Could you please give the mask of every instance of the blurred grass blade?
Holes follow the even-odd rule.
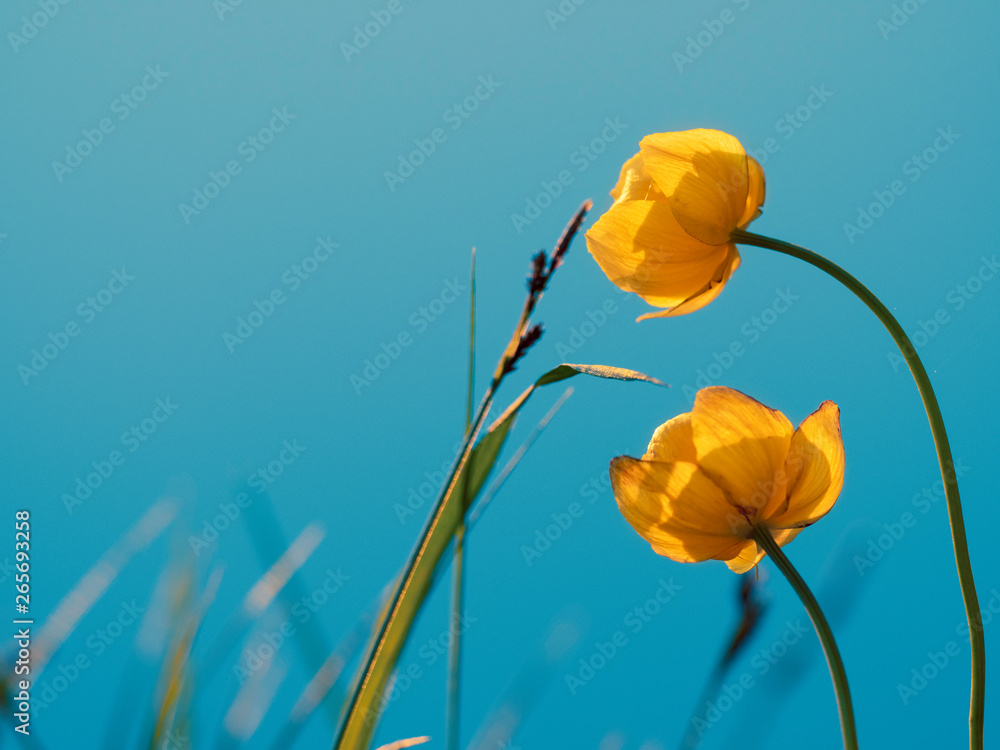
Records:
[[[183,709],[190,700],[192,689],[191,666],[191,656],[196,638],[205,615],[215,598],[223,575],[224,567],[218,564],[210,574],[200,600],[179,628],[173,647],[165,660],[160,682],[161,688],[158,693],[162,698],[158,709],[149,750],[158,750],[171,742],[175,732],[183,736],[187,736]]]
[[[232,615],[220,634],[216,637],[202,663],[203,680],[207,684],[229,652],[250,626],[275,600],[291,579],[310,557],[325,537],[325,530],[320,523],[310,523],[246,594],[238,611]]]
[[[259,493],[254,492],[255,500],[246,511],[248,520],[251,539],[261,567],[270,568],[288,548],[288,543],[283,534],[281,522],[267,492]],[[323,629],[321,617],[309,617],[297,630],[298,634],[294,641],[307,674],[311,674],[320,669],[333,647]],[[279,598],[286,609],[290,610],[295,603],[312,594],[303,581],[301,572],[295,571],[279,593]],[[338,720],[340,702],[335,695],[331,695],[330,700],[325,703],[326,715],[331,727],[336,728]],[[245,484],[243,491],[248,493],[254,490]]]
[[[723,687],[726,676],[737,655],[743,650],[756,630],[766,609],[757,579],[757,571],[753,570],[740,576],[738,580],[738,605],[740,616],[735,627],[726,642],[717,663],[709,675],[697,701],[693,712],[686,725],[686,730],[680,746],[684,750],[689,750],[697,747],[705,730],[698,725],[701,720],[699,715],[704,705],[712,701]]]
[[[432,737],[426,736],[405,739],[396,741],[379,747],[375,750],[400,750],[429,742]]]
[[[191,583],[191,577],[181,558],[173,556],[164,566],[159,575],[142,618],[136,638],[133,652],[130,656],[125,675],[119,683],[114,701],[109,712],[101,748],[126,747],[140,712],[139,707],[144,688],[146,672],[149,666],[158,663],[166,646],[171,619],[172,603],[181,601]],[[187,554],[189,548],[185,543],[183,554]]]
[[[178,511],[178,503],[172,498],[164,498],[154,503],[140,519],[111,547],[101,557],[60,602],[46,621],[33,645],[33,675],[36,682],[47,664],[72,632],[83,616],[105,592],[133,556],[153,542],[174,519]]]
[[[228,735],[229,745],[240,745],[249,741],[258,729],[288,671],[287,666],[279,660],[276,653],[272,653],[261,668],[251,673],[241,687],[223,720],[223,729]],[[219,746],[226,744],[220,741]]]
[[[255,584],[245,597],[242,607],[242,615],[251,620],[256,618],[269,606],[291,578],[302,566],[314,552],[325,537],[326,532],[322,524],[315,522],[308,524],[282,555]]]
[[[598,365],[562,364],[543,375],[519,396],[496,421],[472,450],[456,481],[451,483],[451,491],[445,495],[438,523],[432,527],[415,561],[409,583],[400,594],[396,607],[387,611],[376,628],[371,658],[362,665],[356,681],[356,690],[335,747],[339,750],[367,750],[381,711],[380,707],[384,690],[416,616],[431,586],[437,565],[460,523],[492,469],[519,412],[537,388],[583,374],[595,377],[663,384],[654,378],[635,371]]]

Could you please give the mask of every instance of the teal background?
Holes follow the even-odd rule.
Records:
[[[1000,580],[991,551],[1000,517],[995,497],[999,279],[969,283],[994,258],[998,123],[994,2],[769,2],[398,3],[389,23],[348,61],[342,48],[386,3],[67,2],[24,43],[11,37],[48,4],[15,0],[0,13],[4,139],[0,145],[0,284],[3,513],[32,510],[32,612],[40,624],[82,575],[160,496],[182,497],[182,526],[141,553],[85,616],[39,680],[50,681],[81,652],[93,661],[32,724],[40,747],[99,747],[127,670],[141,674],[132,718],[145,718],[155,670],[134,665],[135,625],[97,656],[88,642],[129,603],[147,606],[172,545],[184,554],[190,539],[293,440],[305,448],[196,561],[204,578],[213,560],[226,566],[200,645],[211,642],[264,569],[251,541],[254,522],[293,538],[312,520],[324,523],[327,536],[301,571],[303,592],[316,591],[331,569],[349,577],[313,620],[333,645],[372,602],[409,553],[429,506],[400,518],[395,508],[450,459],[463,428],[468,311],[467,280],[470,248],[478,250],[478,386],[481,393],[517,316],[530,254],[552,244],[578,204],[595,200],[588,226],[607,208],[619,167],[646,133],[712,126],[735,134],[749,150],[766,149],[767,206],[751,230],[808,246],[848,268],[882,298],[917,342],[940,399],[956,456],[980,598],[1000,613]],[[509,747],[674,748],[735,617],[735,578],[720,562],[686,566],[655,556],[622,519],[604,482],[610,457],[641,454],[655,426],[690,407],[690,390],[710,382],[741,389],[799,422],[826,398],[840,404],[848,466],[845,489],[833,512],[786,549],[829,611],[851,680],[861,741],[867,746],[961,747],[966,733],[969,655],[944,503],[931,501],[938,476],[932,441],[914,384],[873,316],[840,286],[803,264],[754,247],[718,301],[690,317],[633,323],[648,307],[609,284],[580,241],[535,315],[547,332],[498,397],[503,407],[539,374],[565,360],[640,369],[672,384],[672,389],[576,378],[573,392],[469,536],[462,744],[466,744],[511,684],[530,683],[530,709]],[[811,635],[761,675],[763,654],[804,615],[790,588],[764,563],[769,613],[726,682],[748,673],[754,684],[704,733],[705,748],[840,746],[832,689]],[[447,626],[448,590],[443,584],[430,601],[399,664],[422,673],[385,711],[377,741],[428,733],[443,748],[445,664],[429,655]],[[235,648],[211,685],[196,684],[193,742],[214,745],[236,689]],[[275,657],[288,670],[250,747],[267,747],[310,675],[293,647]],[[125,461],[71,514],[61,497],[117,449]],[[628,642],[573,695],[565,679],[618,630]],[[571,650],[537,675],[523,667],[558,622]],[[951,641],[958,654],[905,703],[898,689]],[[660,588],[661,578],[682,588],[636,633],[625,618]],[[558,385],[538,393],[515,431],[504,461],[563,391]],[[241,345],[224,340],[276,288],[285,299]],[[240,169],[197,216],[179,209],[232,160]],[[152,414],[159,398],[178,406],[132,453],[121,435]],[[19,369],[72,321],[80,330],[36,376]],[[105,117],[113,127],[71,173],[53,169]],[[539,558],[523,553],[574,502],[583,510]],[[351,381],[403,333],[411,340],[368,386]],[[903,191],[861,234],[844,229],[899,180]],[[100,312],[77,314],[122,269],[135,278]],[[400,183],[385,177],[438,129],[434,151]],[[564,171],[560,192],[529,224],[512,219]],[[330,747],[334,730],[317,714],[294,747]],[[295,276],[320,237],[339,246],[293,290]],[[862,576],[855,561],[894,528],[901,535]],[[145,80],[149,66],[166,74],[132,110],[119,99]],[[271,123],[275,107],[290,119],[261,150],[246,141]],[[989,683],[1000,680],[990,624],[986,627]],[[479,88],[482,97],[466,118],[452,109]],[[794,299],[785,313],[767,313],[781,293]],[[986,745],[996,737],[991,686]],[[911,161],[928,148],[935,152],[925,171]],[[13,556],[13,529],[0,560]],[[283,618],[272,608],[263,630]]]

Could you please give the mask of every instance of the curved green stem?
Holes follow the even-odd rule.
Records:
[[[840,654],[831,629],[817,601],[806,584],[766,527],[755,525],[752,537],[785,576],[801,600],[816,631],[824,652],[834,686],[845,750],[857,750],[858,746],[854,717],[847,677]]]
[[[888,331],[899,348],[913,376],[924,404],[934,441],[943,482],[960,585],[970,632],[972,669],[969,723],[971,750],[982,750],[985,695],[985,646],[978,598],[974,581],[956,475],[950,447],[942,415],[928,375],[910,340],[896,319],[880,300],[858,280],[839,266],[810,250],[778,240],[736,229],[732,234],[733,241],[773,250],[805,261],[825,272],[844,285],[872,310]]]

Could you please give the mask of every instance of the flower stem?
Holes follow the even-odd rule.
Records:
[[[766,248],[803,260],[825,272],[844,285],[872,310],[890,334],[900,350],[913,376],[924,404],[934,441],[943,482],[960,585],[970,633],[972,670],[969,724],[971,750],[982,750],[985,697],[985,645],[978,598],[974,581],[956,475],[951,450],[942,415],[928,375],[914,347],[897,320],[879,299],[851,274],[825,258],[805,248],[741,230],[735,230],[731,236],[735,242]]]
[[[834,686],[845,750],[857,750],[858,746],[854,717],[847,677],[840,654],[831,629],[817,601],[805,582],[772,536],[770,530],[763,526],[755,526],[752,537],[767,554],[787,579],[801,600],[816,631],[824,652]]]

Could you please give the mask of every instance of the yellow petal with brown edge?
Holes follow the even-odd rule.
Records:
[[[748,155],[747,160],[749,184],[744,212],[738,224],[739,228],[744,229],[754,220],[761,215],[761,208],[765,201],[765,179],[762,167],[754,158]]]
[[[678,222],[686,231],[707,244],[720,245],[729,242],[730,234],[739,224],[745,212],[749,185],[748,165],[745,150],[736,138],[720,131],[701,129],[679,132],[648,135],[639,143],[644,165],[658,187],[667,197]]]
[[[782,413],[771,409],[741,392],[721,386],[711,386],[697,392],[692,413],[693,423],[692,427],[699,465],[716,484],[727,492],[731,501],[752,515],[759,515],[775,498],[783,501],[786,496],[786,482],[782,471],[793,432],[791,424]]]
[[[641,153],[637,153],[622,166],[618,182],[609,194],[617,202],[637,200],[645,200],[666,202],[667,198],[654,183],[651,176],[645,166]]]
[[[663,306],[680,304],[701,291],[711,280],[727,257],[728,248],[711,246],[696,240],[680,227],[667,204],[650,201],[628,201],[613,205],[585,234],[588,250],[611,281],[626,291],[637,293],[645,299],[654,298]]]
[[[803,421],[793,435],[785,465],[785,472],[787,476],[788,496],[787,504],[776,514],[771,522],[777,527],[790,528],[811,524],[829,512],[840,494],[844,480],[845,458],[840,428],[839,408],[833,401],[825,401],[817,410]]]
[[[704,288],[681,303],[660,311],[643,314],[637,318],[637,322],[648,319],[679,316],[697,311],[706,306],[719,296],[732,274],[740,265],[740,258],[736,245],[730,245],[729,254],[722,264],[713,278]],[[653,297],[643,296],[644,300],[654,305],[660,305],[661,300]]]
[[[764,557],[764,552],[757,547],[756,543],[752,540],[747,540],[734,557],[725,559],[727,566],[735,573],[741,574],[746,572],[753,568]]]
[[[694,463],[645,461],[623,456],[611,461],[610,473],[613,491],[622,515],[656,552],[679,562],[698,562],[724,554],[742,544],[750,529],[746,521],[726,499],[723,493]]]
[[[675,462],[680,461],[695,463],[696,459],[691,423],[691,413],[686,413],[677,416],[660,425],[654,432],[643,459],[647,461]]]

